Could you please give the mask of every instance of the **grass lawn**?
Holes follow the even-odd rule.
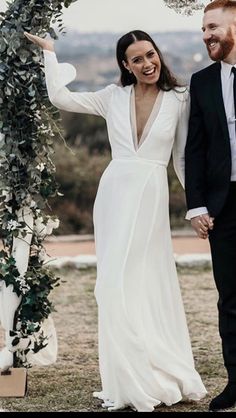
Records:
[[[54,290],[53,298],[57,311],[53,315],[58,335],[59,353],[57,364],[47,367],[34,367],[28,371],[28,393],[26,397],[17,399],[8,398],[0,399],[0,408],[6,411],[39,412],[67,411],[72,412],[103,412],[99,400],[92,398],[92,392],[100,389],[97,352],[97,309],[93,293],[95,281],[95,270],[79,270],[61,270],[60,275],[64,281],[59,288]],[[223,365],[221,354],[221,343],[218,335],[217,314],[217,296],[213,282],[211,271],[180,271],[179,275],[184,303],[189,327],[196,367],[199,372],[208,391],[207,397],[200,402],[181,402],[171,407],[158,407],[155,412],[202,412],[207,411],[210,398],[216,395],[223,388],[226,381],[226,375]],[[130,409],[124,412],[132,412]]]

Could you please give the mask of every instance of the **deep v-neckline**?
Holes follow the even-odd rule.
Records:
[[[156,119],[159,114],[162,104],[163,99],[164,91],[160,90],[154,102],[152,109],[146,122],[141,135],[140,140],[138,140],[137,129],[136,109],[135,102],[135,96],[134,85],[132,85],[130,91],[130,119],[132,135],[133,144],[136,151],[138,151],[140,148],[146,141],[149,135],[151,129]]]

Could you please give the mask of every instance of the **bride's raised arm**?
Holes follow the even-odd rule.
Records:
[[[62,110],[79,113],[83,113],[97,115],[101,116],[105,118],[108,110],[113,91],[116,86],[115,84],[108,85],[106,88],[93,92],[72,92],[65,86],[75,79],[76,75],[76,71],[73,65],[66,63],[59,64],[54,50],[54,44],[52,40],[45,39],[29,33],[25,32],[25,36],[31,41],[43,49],[44,54],[45,74],[48,93],[49,98],[53,105]]]

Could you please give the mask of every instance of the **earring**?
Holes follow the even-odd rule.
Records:
[[[132,72],[133,71],[129,70],[129,73],[132,74]]]

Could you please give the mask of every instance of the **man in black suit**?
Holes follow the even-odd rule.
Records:
[[[218,307],[219,313],[219,328],[222,344],[224,362],[228,375],[228,382],[223,392],[211,401],[209,410],[222,410],[236,405],[236,127],[235,123],[236,87],[236,0],[214,0],[204,9],[203,28],[203,39],[205,43],[210,57],[215,63],[193,75],[190,84],[191,106],[189,124],[189,130],[185,152],[185,162],[186,166],[185,179],[186,198],[188,209],[187,217],[200,238],[209,238],[211,249],[214,278],[219,295]]]

